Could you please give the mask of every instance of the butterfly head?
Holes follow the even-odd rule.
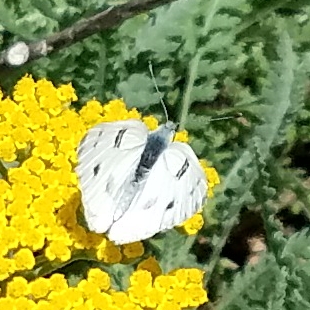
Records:
[[[175,134],[175,133],[177,126],[177,125],[170,121],[167,121],[166,124],[159,126],[160,127],[156,130],[156,134],[161,137],[167,141],[167,143],[171,142]]]

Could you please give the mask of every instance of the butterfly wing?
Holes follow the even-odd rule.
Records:
[[[189,145],[175,141],[168,146],[159,157],[149,173],[146,179],[140,184],[141,188],[137,193],[128,209],[119,220],[112,224],[108,232],[109,239],[118,244],[128,243],[148,238],[161,231],[172,228],[194,215],[204,203],[206,195],[207,187],[206,177],[195,154]]]
[[[102,123],[90,129],[79,145],[78,150],[78,164],[76,171],[79,177],[82,196],[82,201],[84,208],[84,216],[90,230],[99,233],[106,232],[116,219],[122,216],[129,206],[132,195],[132,186],[130,186],[135,171],[138,165],[147,141],[148,130],[144,123],[138,120],[126,120],[108,123]]]

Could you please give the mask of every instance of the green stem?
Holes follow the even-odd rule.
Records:
[[[191,93],[194,86],[194,83],[197,76],[198,66],[201,58],[205,51],[206,46],[199,48],[196,54],[190,63],[189,76],[184,95],[180,114],[179,129],[182,130],[185,128],[186,120],[190,108],[191,102]],[[217,11],[220,0],[214,0],[212,4],[211,9],[208,15],[202,32],[203,36],[207,36],[210,29],[213,18]]]
[[[0,159],[0,173],[2,177],[2,179],[6,179],[7,175],[7,171],[8,172],[4,165],[3,164],[3,163]]]

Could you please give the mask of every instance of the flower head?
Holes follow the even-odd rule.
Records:
[[[141,119],[151,131],[158,127],[158,120],[152,116],[142,117],[137,108],[127,109],[123,100],[117,99],[103,105],[95,99],[91,100],[78,112],[70,108],[70,103],[78,99],[71,84],[57,86],[45,79],[35,81],[30,75],[26,75],[15,85],[12,99],[5,97],[0,89],[0,160],[6,164],[0,173],[7,176],[0,181],[0,281],[6,280],[6,290],[0,300],[0,307],[11,309],[76,309],[80,310],[101,309],[109,310],[180,309],[187,307],[195,307],[207,301],[207,296],[202,283],[201,271],[194,269],[181,269],[167,275],[163,274],[159,264],[155,257],[150,257],[140,262],[130,277],[128,290],[116,291],[114,285],[115,279],[107,273],[98,268],[91,268],[88,272],[87,278],[79,281],[75,287],[70,286],[64,275],[52,272],[56,264],[67,263],[77,253],[87,254],[92,260],[96,259],[106,264],[130,262],[144,255],[145,249],[141,242],[117,246],[104,235],[89,232],[84,226],[80,225],[78,213],[81,203],[78,181],[75,169],[77,162],[77,147],[87,130],[98,123],[130,119]],[[203,223],[202,217],[200,212],[183,224],[183,230],[188,234],[194,234],[200,229]],[[209,197],[213,196],[213,187],[220,182],[215,169],[202,162],[202,166],[208,178]],[[184,131],[175,134],[175,141],[188,142],[188,133]],[[43,278],[35,275],[43,267],[49,266],[51,275]],[[26,274],[36,277],[31,281],[26,281]]]

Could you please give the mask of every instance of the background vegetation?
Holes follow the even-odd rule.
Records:
[[[46,77],[56,85],[71,81],[80,99],[75,108],[80,109],[86,101],[94,97],[103,102],[116,98],[123,97],[129,108],[136,107],[145,114],[151,113],[164,120],[163,113],[148,70],[148,61],[152,61],[155,76],[171,118],[189,131],[191,144],[198,157],[207,159],[221,175],[221,184],[204,210],[205,225],[196,238],[190,238],[182,250],[183,238],[178,245],[173,238],[174,248],[182,253],[182,261],[175,262],[179,266],[198,266],[206,271],[205,283],[210,301],[204,309],[310,309],[309,287],[310,283],[309,191],[310,111],[309,96],[310,50],[310,6],[308,1],[262,0],[179,0],[129,19],[116,28],[94,34],[57,52],[1,74],[1,86],[9,94],[16,81],[26,73],[30,73],[36,78]],[[113,5],[118,5],[119,1],[90,0],[85,2],[70,0],[2,1],[0,5],[0,42],[2,51],[18,40],[35,41],[42,39]],[[210,118],[242,113],[242,117],[224,121],[210,122]],[[168,238],[164,246],[168,248],[161,264],[173,261],[175,252],[168,253],[170,245]],[[72,272],[73,265],[66,272]]]

